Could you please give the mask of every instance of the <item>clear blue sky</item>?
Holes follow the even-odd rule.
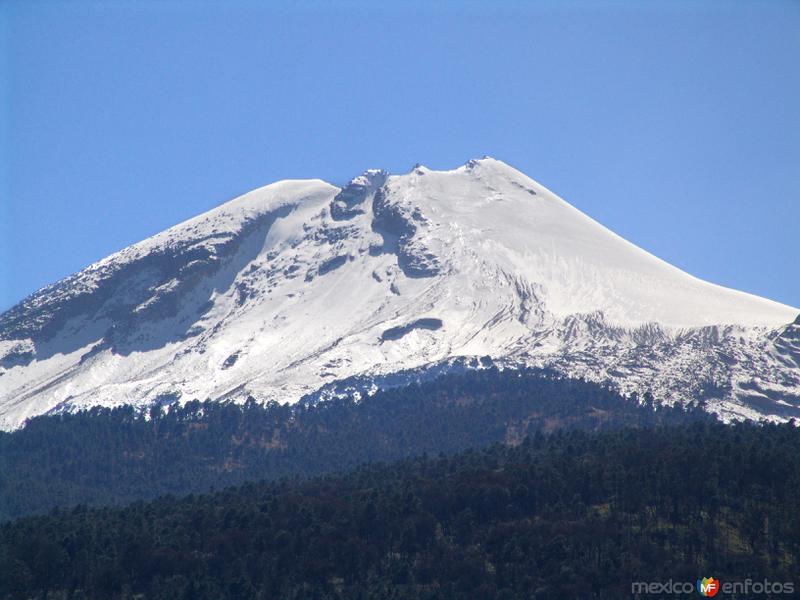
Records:
[[[319,177],[338,184],[372,166],[405,173],[416,161],[433,168],[451,168],[486,153],[511,163],[624,237],[697,276],[800,307],[800,1],[713,2],[411,2],[275,3],[235,2],[6,2],[0,8],[0,309],[7,308],[27,294],[110,253],[260,185],[282,178]]]

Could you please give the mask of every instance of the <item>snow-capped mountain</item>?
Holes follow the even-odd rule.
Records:
[[[625,241],[520,172],[499,161],[486,157],[450,171],[433,171],[421,166],[401,176],[370,169],[341,189],[319,180],[284,181],[263,187],[121,251],[33,295],[0,316],[0,426],[13,429],[32,415],[91,406],[213,399],[298,401],[302,396],[331,394],[349,387],[367,391],[450,369],[487,365],[547,367],[567,375],[608,382],[625,393],[647,391],[666,403],[701,400],[721,418],[787,418],[800,415],[800,317],[796,308],[699,280]]]

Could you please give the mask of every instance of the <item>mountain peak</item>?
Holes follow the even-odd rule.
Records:
[[[468,170],[476,170],[480,169],[487,170],[493,170],[504,173],[525,176],[522,172],[507,163],[503,161],[485,154],[483,157],[468,160],[462,167]]]
[[[386,181],[389,175],[386,171],[379,169],[369,169],[350,180],[332,200],[330,207],[332,217],[336,220],[342,220],[352,218],[365,212],[365,203],[371,200],[376,192]]]
[[[708,396],[718,414],[750,417],[800,415],[800,357],[794,329],[785,329],[797,316],[797,309],[698,280],[620,238],[514,168],[488,156],[449,171],[434,171],[418,165],[410,174],[392,175],[370,168],[340,189],[318,180],[284,181],[256,190],[124,250],[36,294],[0,316],[0,427],[15,427],[34,414],[105,404],[147,404],[169,398],[296,401],[304,396],[346,389],[368,390],[428,374],[480,363],[488,355],[499,365],[545,367],[567,375],[610,383],[624,392],[647,392],[668,403]]]
[[[503,162],[488,155],[485,155],[480,158],[473,158],[468,160],[464,165],[467,169],[473,169],[479,166],[485,166],[500,165],[508,167],[509,165]]]

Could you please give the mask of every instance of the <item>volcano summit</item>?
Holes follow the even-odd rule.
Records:
[[[284,181],[265,186],[123,250],[32,295],[0,316],[0,427],[17,428],[30,416],[97,405],[148,405],[175,399],[289,401],[355,390],[363,393],[451,370],[486,366],[546,368],[568,376],[603,382],[625,393],[648,392],[664,403],[699,401],[724,420],[745,418],[779,420],[800,416],[800,318],[798,309],[699,280],[622,239],[517,170],[496,159],[484,158],[450,171],[433,171],[419,165],[403,176],[370,169],[341,189],[320,180]]]

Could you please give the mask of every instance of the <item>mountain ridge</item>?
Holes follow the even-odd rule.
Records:
[[[36,293],[0,316],[0,426],[17,427],[31,415],[98,405],[147,405],[163,398],[291,401],[336,389],[336,382],[355,382],[365,394],[404,371],[417,377],[479,362],[486,355],[498,366],[552,368],[567,376],[605,382],[625,393],[648,392],[667,404],[702,399],[723,419],[754,418],[784,419],[800,414],[800,351],[793,328],[799,309],[699,280],[624,240],[522,173],[488,156],[446,172],[418,166],[402,176],[371,169],[340,188],[318,180],[287,180],[264,186],[116,253]]]

